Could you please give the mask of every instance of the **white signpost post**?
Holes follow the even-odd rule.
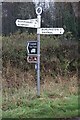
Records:
[[[16,21],[16,25],[20,27],[24,27],[37,28],[37,54],[36,55],[33,53],[36,53],[36,50],[34,45],[30,47],[32,48],[31,49],[30,52],[28,48],[30,44],[31,43],[28,43],[27,48],[28,54],[32,54],[27,57],[27,61],[30,63],[36,63],[35,66],[35,67],[37,70],[37,96],[40,96],[40,34],[49,34],[47,35],[52,34],[56,34],[54,35],[63,34],[64,33],[64,29],[62,28],[40,28],[41,26],[41,18],[42,8],[41,7],[37,7],[36,10],[37,18],[35,19],[22,20],[18,19]]]
[[[37,61],[37,95],[40,96],[40,33],[38,33],[39,30],[41,25],[41,15],[40,15],[42,12],[42,8],[40,7],[39,6],[36,10],[37,17],[38,23],[39,27],[38,25],[37,31],[37,40],[38,44],[37,55],[38,56]]]

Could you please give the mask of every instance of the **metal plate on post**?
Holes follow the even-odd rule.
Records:
[[[27,49],[28,55],[37,55],[37,41],[28,41],[27,44]]]
[[[37,63],[37,56],[35,55],[30,55],[27,57],[27,61],[30,63]]]

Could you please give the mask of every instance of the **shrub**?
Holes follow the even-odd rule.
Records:
[[[45,35],[41,36],[41,71],[45,73],[43,74],[49,74],[53,76],[53,72],[55,73],[55,77],[57,74],[64,75],[73,71],[76,72],[77,68],[77,59],[79,55],[78,54],[78,43],[76,39],[70,32],[68,32],[61,36],[46,36],[45,38]],[[3,49],[2,55],[3,63],[3,67],[7,67],[7,64],[9,60],[11,66],[19,68],[20,70],[24,70],[27,71],[31,69],[34,69],[34,65],[27,62],[27,54],[26,45],[27,41],[32,40],[36,40],[36,36],[35,34],[21,33],[21,34],[18,32],[13,35],[11,35],[7,37],[3,37],[3,42],[2,51]]]

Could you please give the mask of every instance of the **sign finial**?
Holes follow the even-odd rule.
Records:
[[[42,13],[42,7],[37,7],[36,10],[36,14],[39,15]]]

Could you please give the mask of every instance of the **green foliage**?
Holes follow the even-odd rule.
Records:
[[[54,99],[50,99],[50,98],[46,96],[46,98],[40,97],[42,98],[37,98],[31,99],[29,100],[24,98],[22,101],[22,99],[18,99],[15,105],[14,106],[14,102],[6,103],[4,105],[6,109],[3,109],[2,115],[3,113],[3,118],[10,118],[8,117],[13,118],[60,118],[64,117],[62,118],[66,117],[65,118],[69,117],[67,118],[72,117],[77,117],[78,115],[78,97],[76,96],[72,96],[74,95],[66,97],[60,99],[58,98]]]
[[[47,73],[53,76],[53,73],[55,73],[54,77],[55,76],[60,74],[61,75],[65,75],[71,72],[76,72],[78,68],[77,67],[78,49],[78,43],[76,39],[70,32],[68,32],[61,36],[53,36],[55,37],[49,36],[41,36],[41,70],[44,74],[48,74]],[[7,67],[7,63],[10,62],[11,66],[13,66],[19,68],[19,69],[29,71],[27,70],[33,69],[33,65],[28,63],[27,60],[27,52],[26,48],[27,44],[27,41],[32,40],[36,40],[36,35],[34,34],[29,34],[25,33],[19,34],[21,33],[14,33],[16,34],[9,36],[11,37],[3,37],[3,50],[2,54],[3,58],[3,67]]]
[[[77,62],[79,56],[78,55],[78,42],[74,36],[69,32],[66,33],[62,36],[58,37],[48,38],[48,41],[46,37],[46,43],[44,40],[44,43],[42,39],[41,43],[42,41],[44,45],[45,42],[45,44],[42,50],[40,51],[42,52],[41,57],[42,62],[43,60],[42,64],[42,68],[44,68],[45,72],[46,74],[46,72],[49,73],[49,70],[58,75],[59,74],[63,75],[67,74],[71,72],[76,72],[78,68],[77,64],[78,60]]]
[[[56,3],[55,1],[55,13],[54,13],[56,17],[55,18],[56,26],[63,27],[64,27],[65,31],[71,31],[76,37],[79,33],[78,34],[78,29],[79,25],[78,27],[78,21],[75,15],[77,14],[77,10],[76,13],[74,13],[75,9],[74,9],[72,4],[74,3],[65,3],[66,2],[62,3]],[[73,4],[75,4],[76,7],[76,3]]]

